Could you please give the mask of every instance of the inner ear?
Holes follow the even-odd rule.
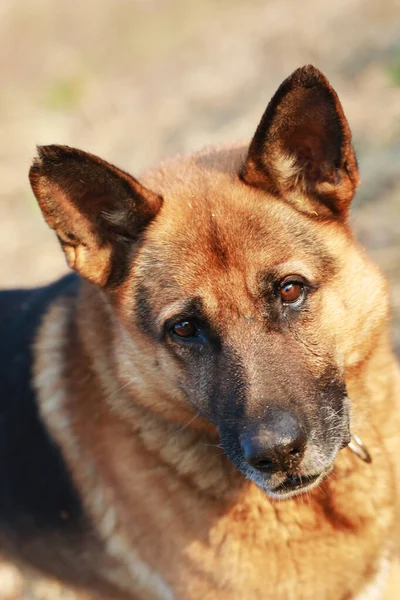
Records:
[[[69,266],[77,271],[80,275],[99,285],[113,286],[121,281],[126,273],[134,245],[138,242],[141,234],[158,213],[162,204],[162,198],[146,188],[130,175],[98,157],[82,151],[64,146],[46,146],[38,149],[38,156],[31,167],[30,176],[31,185],[47,223],[56,233],[64,250]]]
[[[302,170],[305,180],[308,184],[326,181],[335,182],[336,174],[341,165],[341,158],[347,142],[347,125],[338,118],[337,111],[336,99],[328,88],[319,85],[309,88],[299,88],[294,90],[283,99],[279,108],[275,113],[275,118],[271,118],[269,144],[276,144],[275,151],[284,153],[293,158],[295,166]]]
[[[306,66],[294,72],[280,87],[268,106],[258,127],[250,146],[248,156],[240,176],[246,184],[261,188],[270,193],[291,200],[302,195],[307,197],[308,202],[302,200],[302,206],[310,209],[310,212],[326,215],[346,215],[359,180],[356,159],[351,143],[351,135],[349,127],[337,95],[323,74],[311,66]]]

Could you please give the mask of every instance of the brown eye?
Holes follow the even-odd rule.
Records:
[[[302,283],[295,281],[287,281],[280,286],[280,296],[283,303],[288,304],[294,303],[303,297],[304,291],[304,286]]]
[[[189,339],[195,337],[198,331],[197,327],[193,323],[189,321],[182,321],[175,324],[172,328],[173,334],[183,339]]]

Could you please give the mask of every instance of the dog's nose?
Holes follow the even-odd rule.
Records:
[[[247,429],[240,437],[240,443],[244,458],[253,467],[261,471],[271,474],[281,471],[291,471],[297,467],[303,458],[306,444],[306,434],[295,416],[290,411],[274,411],[273,417],[264,424]]]

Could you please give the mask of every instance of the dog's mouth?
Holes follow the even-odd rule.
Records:
[[[269,490],[270,495],[281,498],[287,498],[296,494],[303,493],[312,489],[321,483],[327,474],[326,472],[313,475],[307,476],[298,475],[287,477],[282,483],[272,490]]]
[[[318,472],[313,474],[302,474],[300,470],[294,473],[287,473],[281,472],[271,475],[266,474],[243,463],[239,467],[240,471],[272,499],[279,500],[287,499],[292,497],[306,493],[319,486],[332,471],[334,467],[333,461],[331,464]]]
[[[271,497],[283,499],[291,497],[295,495],[309,491],[318,486],[333,469],[333,464],[331,467],[318,474],[305,476],[297,475],[289,476],[281,483],[274,488],[266,490]],[[368,449],[359,437],[354,432],[351,436],[351,441],[342,446],[342,449],[347,447],[363,461],[368,464],[372,462],[371,454]]]
[[[266,481],[261,479],[257,476],[253,477],[248,473],[247,474],[270,498],[282,500],[290,498],[310,491],[320,485],[333,469],[333,464],[332,466],[317,474],[311,475],[302,475],[298,474],[294,475],[289,475],[284,478],[280,479],[279,483],[272,485],[272,480]]]
[[[238,466],[244,475],[251,480],[271,498],[281,500],[290,498],[310,491],[319,486],[332,471],[334,467],[334,463],[332,460],[331,463],[318,473],[309,475],[303,475],[299,472],[291,474],[281,472],[270,476],[241,462]],[[372,463],[372,458],[368,449],[358,436],[352,433],[350,443],[342,444],[341,449],[347,448],[359,457],[364,463]]]

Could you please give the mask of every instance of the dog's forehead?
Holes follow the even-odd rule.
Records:
[[[296,220],[292,218],[291,210],[286,211],[276,202],[253,202],[245,190],[219,190],[215,195],[203,194],[199,187],[194,197],[182,198],[178,206],[175,200],[168,207],[168,198],[163,217],[154,225],[153,234],[154,250],[161,260],[165,257],[167,264],[173,264],[178,257],[180,266],[186,263],[195,272],[205,266],[207,270],[248,269],[252,267],[257,268],[259,263],[266,265],[290,260],[291,256],[309,247],[310,231]]]
[[[260,270],[291,261],[295,257],[296,261],[321,259],[325,255],[323,240],[312,220],[285,202],[244,184],[239,177],[241,154],[236,148],[232,155],[226,150],[221,157],[218,152],[191,158],[163,168],[151,182],[164,197],[165,201],[161,213],[148,232],[141,258],[153,268],[157,265],[183,283],[193,283],[199,276],[220,277],[228,272],[237,271],[245,272],[248,276]]]

